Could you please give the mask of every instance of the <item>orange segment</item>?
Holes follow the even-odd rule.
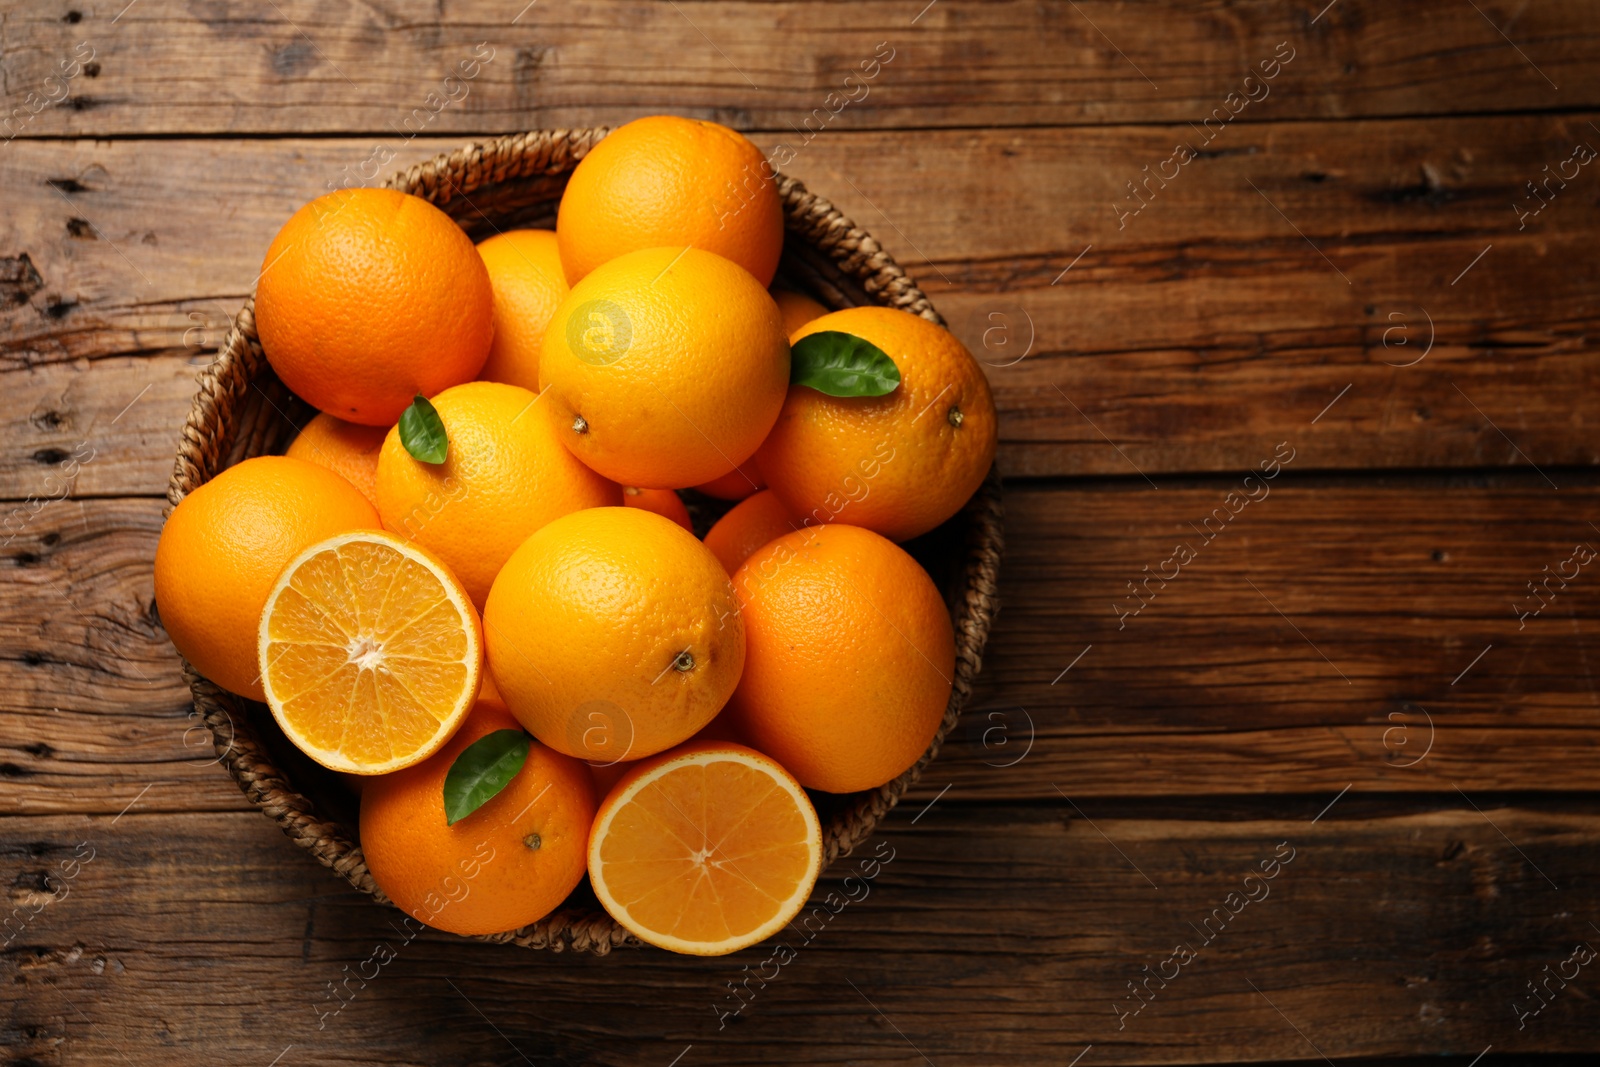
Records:
[[[692,742],[641,764],[614,787],[597,814],[589,845],[589,874],[597,896],[609,914],[643,941],[676,952],[707,956],[728,954],[762,941],[784,927],[806,902],[821,870],[821,832],[817,815],[803,789],[778,763],[749,748],[728,741]]]
[[[288,738],[319,763],[336,770],[361,774],[383,774],[417,763],[441,747],[459,725],[474,701],[482,671],[482,640],[479,619],[459,581],[434,556],[383,531],[359,531],[330,538],[308,548],[286,566],[267,600],[258,632],[258,650],[268,705]]]

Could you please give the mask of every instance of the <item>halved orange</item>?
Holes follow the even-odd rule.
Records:
[[[462,585],[436,556],[383,531],[359,531],[333,536],[306,549],[285,567],[268,598],[258,630],[258,652],[267,703],[287,737],[314,760],[334,770],[367,775],[387,773],[420,762],[441,747],[456,730],[474,703],[483,671],[481,622]]]
[[[599,808],[590,837],[588,859],[591,882],[602,905],[614,919],[645,942],[675,952],[707,956],[722,955],[756,944],[782,929],[802,909],[819,875],[822,851],[820,822],[803,788],[775,761],[745,746],[723,741],[691,742],[643,762],[620,780]]]

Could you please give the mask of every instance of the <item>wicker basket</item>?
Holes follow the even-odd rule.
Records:
[[[336,777],[308,760],[288,743],[265,707],[220,689],[184,664],[195,704],[213,733],[218,757],[246,795],[294,841],[356,888],[388,903],[365,864],[355,833],[356,800]],[[936,754],[970,694],[997,605],[996,580],[1003,541],[999,479],[994,471],[959,516],[908,546],[943,589],[955,625],[957,652],[953,691],[938,734],[914,767],[881,788],[845,796],[814,794],[824,826],[825,866],[864,841]],[[510,227],[550,226],[568,174],[608,129],[534,131],[467,146],[399,173],[386,184],[429,200],[453,217],[476,240]],[[168,493],[171,504],[234,462],[281,451],[314,411],[287,390],[266,362],[256,335],[252,300],[241,309],[216,361],[201,373]],[[788,232],[778,278],[834,309],[871,303],[903,309],[943,325],[926,297],[873,238],[795,180],[778,176]],[[557,911],[525,928],[481,939],[536,948],[588,950],[598,954],[638,942],[600,908],[585,881]],[[717,501],[689,499],[700,530],[715,516]]]

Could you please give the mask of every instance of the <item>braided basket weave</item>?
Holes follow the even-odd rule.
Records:
[[[368,870],[354,832],[356,804],[337,778],[303,757],[283,738],[266,707],[218,688],[186,663],[184,669],[195,703],[213,734],[218,758],[249,798],[292,839],[356,888],[387,904]],[[916,765],[881,788],[845,796],[815,795],[824,827],[824,867],[865,840],[933,758],[968,698],[997,606],[996,579],[1003,542],[999,479],[994,471],[962,512],[935,532],[907,545],[940,584],[955,623],[957,654],[953,691],[938,733]],[[513,227],[550,226],[568,174],[608,129],[534,131],[469,145],[396,174],[387,185],[429,200],[456,220],[476,240]],[[253,319],[253,298],[240,310],[216,360],[202,372],[183,434],[168,495],[171,505],[230,465],[254,456],[281,452],[314,411],[285,388],[264,358]],[[872,303],[902,309],[943,325],[927,298],[873,238],[800,183],[780,175],[777,180],[785,211],[786,239],[778,279],[788,287],[807,292],[832,309]],[[480,939],[537,948],[601,953],[638,942],[601,909],[585,881],[557,911],[522,929]],[[700,530],[714,516],[718,501],[689,500]]]

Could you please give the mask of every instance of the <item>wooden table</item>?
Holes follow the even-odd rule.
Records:
[[[0,486],[8,511],[0,603],[0,840],[8,895],[0,1046],[9,1064],[1074,1064],[1235,1062],[1593,1054],[1600,1047],[1599,968],[1579,945],[1600,946],[1600,565],[1600,364],[1593,353],[1600,211],[1600,44],[1596,4],[1567,0],[1378,0],[609,2],[310,0],[3,0],[0,58],[11,139],[0,143]],[[702,962],[641,949],[599,959],[400,934],[395,913],[356,895],[284,839],[216,766],[153,608],[151,565],[175,443],[194,384],[252,285],[268,240],[297,205],[353,174],[370,180],[481,135],[538,127],[611,124],[660,110],[712,118],[796,151],[787,169],[874,231],[987,365],[1001,411],[1009,551],[980,693],[942,756],[880,832],[894,861],[776,977],[731,1000],[762,954]],[[477,52],[475,77],[443,81]]]

